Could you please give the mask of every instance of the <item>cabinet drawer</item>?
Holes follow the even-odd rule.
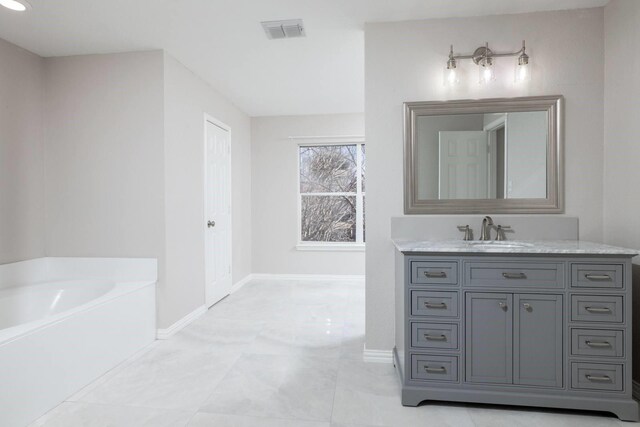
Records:
[[[471,286],[488,286],[523,287],[534,286],[537,288],[564,288],[564,264],[556,263],[532,263],[498,262],[470,262],[465,264],[465,284]]]
[[[411,354],[411,378],[418,380],[443,381],[450,382],[458,382],[458,358],[454,356],[442,356],[419,354]]]
[[[578,356],[593,356],[616,357],[622,357],[624,353],[623,330],[617,330],[583,329],[575,328],[571,330],[572,339],[571,344],[571,354]]]
[[[598,288],[623,288],[623,266],[620,264],[571,264],[571,287]]]
[[[431,291],[413,290],[411,293],[411,314],[414,316],[427,316],[447,318],[458,317],[458,292],[441,292]]]
[[[592,322],[598,322],[621,323],[623,320],[623,296],[604,296],[582,295],[571,295],[571,302],[572,306],[571,321]]]
[[[458,324],[443,324],[433,323],[411,322],[411,346],[417,348],[423,348],[442,349],[449,350],[458,348]]]
[[[587,389],[598,390],[623,391],[623,364],[606,364],[584,363],[572,363],[572,374],[571,385],[573,389]]]
[[[411,264],[411,284],[418,284],[451,285],[458,285],[458,262],[441,262],[419,261],[413,261]]]

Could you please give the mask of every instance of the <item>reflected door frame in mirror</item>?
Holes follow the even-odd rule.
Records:
[[[559,95],[528,97],[424,102],[404,102],[404,214],[467,214],[504,213],[543,214],[564,212],[563,121],[563,97]],[[416,163],[417,119],[422,116],[437,116],[441,115],[528,112],[532,111],[546,111],[548,115],[547,184],[547,198],[531,199],[459,199],[451,200],[429,199],[420,199],[418,195],[417,174]]]

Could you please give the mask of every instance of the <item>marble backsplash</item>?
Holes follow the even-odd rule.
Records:
[[[462,239],[464,234],[457,229],[458,225],[469,225],[473,231],[474,239],[479,239],[483,215],[422,215],[416,216],[391,217],[391,239],[431,240],[452,239]],[[579,221],[577,217],[558,215],[518,215],[496,214],[491,216],[495,225],[511,226],[511,230],[505,230],[507,240],[579,240]],[[495,238],[495,230],[492,230],[492,238]]]

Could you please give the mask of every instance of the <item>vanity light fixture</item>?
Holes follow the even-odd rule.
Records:
[[[0,5],[4,7],[13,11],[22,12],[27,11],[25,10],[31,9],[31,5],[25,0],[0,0]]]
[[[453,45],[451,45],[450,50],[449,57],[444,73],[444,86],[454,86],[459,83],[459,74],[457,68],[457,63],[453,53]]]
[[[459,82],[459,78],[457,66],[457,61],[463,59],[471,59],[479,68],[479,84],[485,84],[489,83],[495,79],[494,64],[495,58],[502,57],[511,57],[518,56],[515,72],[515,83],[530,80],[531,76],[529,61],[529,57],[526,53],[525,41],[523,40],[521,49],[515,52],[503,53],[495,53],[488,47],[488,43],[476,49],[472,55],[455,55],[453,51],[453,46],[451,46],[444,76],[444,82],[445,86],[453,86]]]

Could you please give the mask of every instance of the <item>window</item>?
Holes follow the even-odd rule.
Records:
[[[347,248],[363,247],[365,239],[364,219],[365,159],[365,146],[361,143],[351,143],[349,144],[314,145],[300,145],[299,150],[299,213],[300,221],[299,250],[310,246],[317,247],[321,245],[333,248],[340,246]]]

